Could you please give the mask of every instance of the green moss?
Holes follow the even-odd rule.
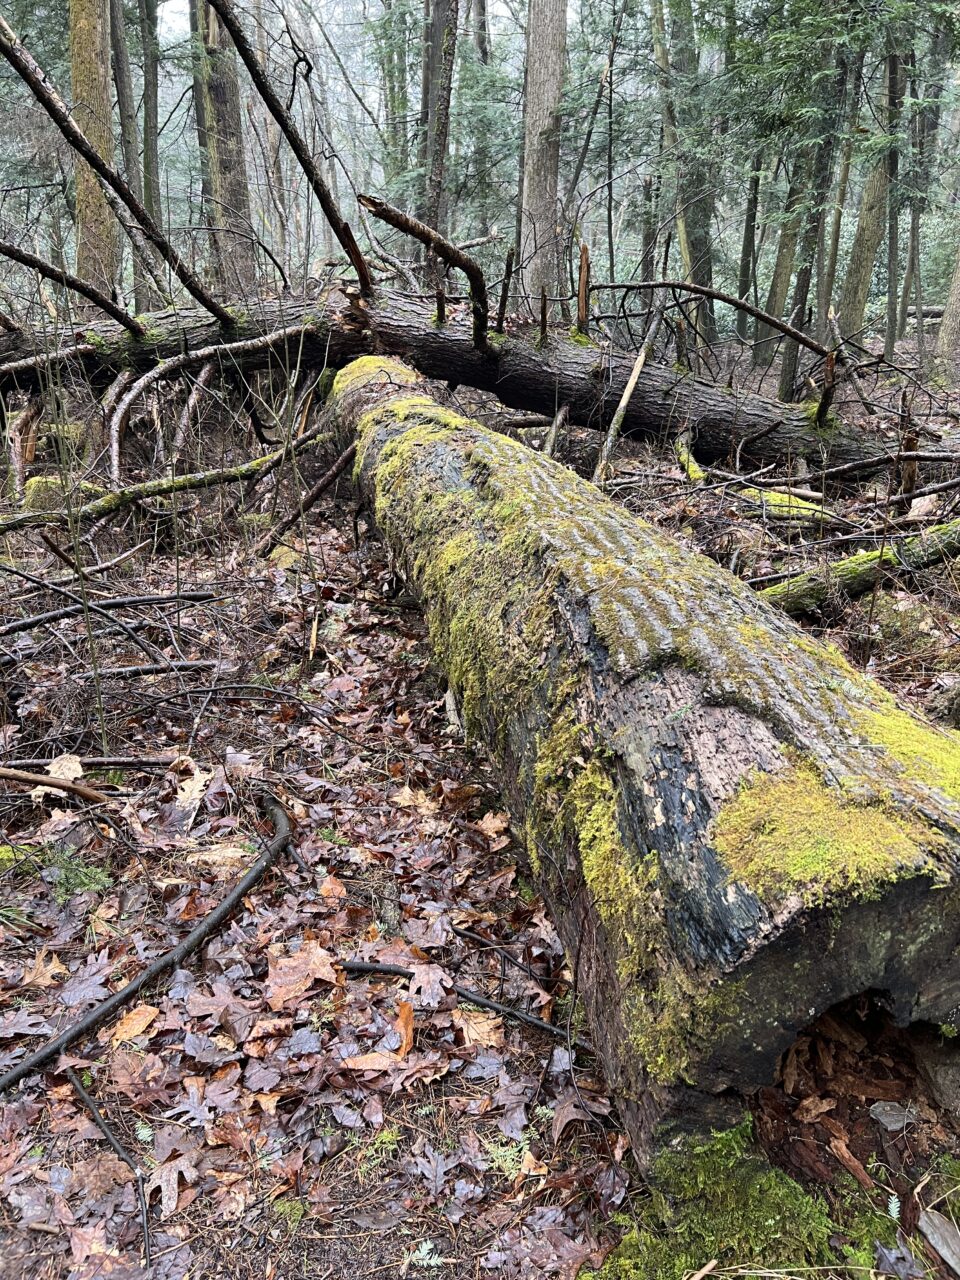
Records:
[[[587,334],[580,332],[576,326],[572,326],[569,331],[569,340],[579,346],[592,347],[597,344]]]
[[[752,1144],[750,1120],[705,1142],[688,1141],[658,1157],[652,1173],[650,1198],[636,1209],[637,1224],[598,1272],[588,1273],[581,1280],[681,1280],[716,1257],[721,1268],[803,1269],[827,1265],[837,1259],[829,1241],[836,1228],[824,1206],[785,1174],[772,1168]]]
[[[880,804],[847,796],[837,787],[826,785],[811,763],[802,761],[791,765],[781,774],[754,773],[722,808],[713,825],[712,841],[734,879],[744,882],[763,899],[780,898],[797,891],[809,902],[823,900],[836,890],[851,889],[868,895],[876,886],[918,869],[932,845],[945,843],[920,821],[894,812]]]
[[[834,518],[834,513],[821,505],[788,492],[782,492],[770,489],[759,489],[750,487],[737,491],[738,495],[760,504],[768,516],[777,519],[805,519],[817,522]]]
[[[418,376],[392,358],[371,355],[358,358],[337,372],[333,382],[331,395],[338,397],[367,383],[381,377],[386,377],[393,383],[412,385],[419,381]]]
[[[676,457],[689,481],[698,485],[705,483],[707,479],[707,473],[695,460],[688,441],[681,436],[675,441],[674,450]]]
[[[950,800],[960,803],[960,734],[951,730],[934,727],[897,706],[893,699],[887,696],[878,710],[862,709],[858,715],[858,720],[870,742],[879,746],[902,774],[906,785],[918,782],[936,790]]]
[[[54,475],[39,475],[30,478],[25,484],[22,505],[26,511],[61,511],[67,504],[68,495],[74,490],[65,485],[61,477]],[[101,497],[106,491],[90,483],[81,483],[77,488],[84,501]]]

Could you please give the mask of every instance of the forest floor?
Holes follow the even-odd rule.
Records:
[[[32,538],[5,568],[2,759],[72,777],[107,794],[107,804],[14,785],[0,792],[0,1074],[183,938],[254,861],[272,832],[259,799],[268,791],[294,820],[292,845],[201,949],[54,1064],[0,1100],[0,1276],[10,1280],[146,1276],[137,1178],[111,1148],[64,1069],[71,1066],[143,1177],[154,1278],[217,1274],[241,1277],[569,1277],[595,1267],[650,1204],[589,1051],[573,984],[552,925],[526,874],[487,761],[466,742],[431,659],[423,620],[354,511],[346,479],[340,494],[266,560],[250,549],[262,523],[228,520],[223,492],[173,519],[160,509],[97,547],[103,561],[148,537],[154,545],[83,583]],[[943,1064],[942,1043],[904,1037],[865,1004],[837,1011],[808,1030],[754,1106],[757,1134],[777,1163],[852,1212],[864,1235],[837,1238],[838,1275],[858,1274],[916,1229],[922,1212],[950,1215],[960,1184],[960,1070]],[[828,616],[826,635],[903,696],[950,719],[960,684],[960,579],[948,564]],[[693,486],[672,458],[627,443],[613,488],[624,500],[751,577],[816,560],[822,536],[749,515],[731,486]],[[343,960],[403,966],[414,978],[343,973]],[[914,1249],[937,1275],[951,1274],[922,1241],[890,1265],[908,1277]],[[22,621],[66,604],[82,585],[83,610],[23,627]],[[105,599],[148,596],[156,599],[101,612]],[[479,993],[500,1008],[473,1006],[453,986]],[[523,1023],[513,1011],[551,1023],[552,1032]],[[742,1274],[734,1253],[715,1273]]]

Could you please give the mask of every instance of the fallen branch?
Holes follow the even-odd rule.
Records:
[[[592,478],[594,484],[602,486],[605,481],[622,428],[629,405],[641,373],[651,353],[664,316],[662,310],[658,310],[650,324],[624,389],[618,406],[611,420],[604,440],[601,446]]]
[[[794,617],[817,613],[833,594],[856,598],[872,590],[886,573],[910,573],[931,567],[960,554],[960,519],[931,528],[894,546],[887,546],[875,551],[865,551],[834,562],[822,569],[805,572],[763,589],[757,595]]]
[[[144,325],[126,312],[93,284],[47,262],[36,255],[0,240],[0,254],[20,264],[31,268],[46,278],[50,279],[86,298],[125,328],[137,338],[144,338],[146,331]]]
[[[490,999],[472,990],[452,984],[451,989],[459,998],[475,1005],[480,1008],[495,1012],[541,1030],[554,1036],[566,1037],[566,1028],[551,1024],[542,1019],[511,1006]],[[383,964],[355,961],[335,962],[347,974],[361,976],[393,976],[410,979],[416,976],[412,970],[393,964]],[[589,1048],[579,1041],[580,1047]],[[0,1092],[2,1092],[2,1081],[0,1081]]]
[[[219,928],[245,896],[264,875],[291,841],[292,830],[290,821],[278,801],[273,796],[264,796],[264,808],[275,827],[275,834],[262,855],[219,904],[178,944],[160,956],[137,976],[10,1070],[0,1078],[0,1095],[44,1066],[81,1037],[97,1029],[118,1010],[128,1003],[147,985],[169,970],[178,966]]]
[[[254,478],[262,479],[286,458],[318,442],[318,435],[306,435],[271,453],[231,467],[177,476],[169,476],[143,482],[89,501],[72,512],[22,512],[0,520],[0,536],[26,528],[53,524],[66,528],[72,520],[83,523],[113,515],[127,507],[144,500],[172,493],[202,489]]]
[[[82,671],[74,677],[79,680],[98,679],[136,679],[146,675],[163,674],[174,672],[217,669],[220,665],[219,659],[209,659],[205,660],[170,660],[166,662],[133,666],[107,667]]]
[[[108,803],[111,797],[95,789],[70,779],[59,778],[52,775],[40,775],[9,767],[0,767],[0,780],[10,781],[33,787],[43,786],[78,796],[90,803],[99,804]]]
[[[373,196],[361,194],[357,197],[361,205],[377,217],[402,232],[415,238],[433,250],[435,254],[449,265],[462,271],[468,280],[472,311],[472,328],[474,345],[478,351],[485,351],[488,347],[487,335],[488,321],[488,303],[485,277],[478,263],[460,248],[442,236],[439,232],[402,211]]]
[[[97,613],[123,608],[183,601],[194,603],[210,601],[217,598],[217,593],[207,590],[187,591],[172,595],[124,596],[86,602],[79,600],[71,593],[58,589],[74,601],[71,605],[13,621],[0,626],[0,638],[81,614],[88,608]],[[32,579],[40,586],[49,585],[38,579]],[[12,571],[11,566],[3,566],[7,571]]]
[[[830,354],[830,350],[802,331],[742,299],[706,286],[698,285],[686,281],[662,280],[622,283],[603,283],[590,286],[590,292],[600,290],[651,291],[663,288],[690,293],[724,303],[747,314],[789,337],[799,344],[819,355],[825,357]]]
[[[351,463],[356,453],[356,444],[351,444],[338,458],[329,469],[299,501],[295,512],[284,519],[259,540],[255,548],[256,553],[262,555],[267,554],[319,499]]]
[[[244,340],[189,352],[160,361],[132,384],[119,399],[110,419],[109,442],[111,479],[118,485],[121,477],[120,448],[122,437],[132,406],[152,385],[199,363],[215,362],[225,357],[239,359],[256,350],[271,348],[303,334],[304,325],[292,325],[257,338]]]

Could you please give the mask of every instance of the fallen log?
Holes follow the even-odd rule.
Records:
[[[507,406],[553,417],[561,403],[569,404],[571,420],[601,430],[609,425],[628,382],[636,357],[597,346],[580,335],[551,334],[542,344],[521,336],[493,336],[487,350],[477,351],[465,315],[451,315],[439,326],[433,303],[383,289],[374,299],[361,300],[357,290],[335,285],[316,298],[251,299],[231,305],[230,342],[251,344],[224,354],[225,369],[297,368],[305,362],[338,367],[363,354],[393,354],[411,363],[425,376],[492,392]],[[623,420],[623,433],[665,440],[687,430],[697,455],[706,462],[738,454],[744,463],[763,465],[802,457],[817,466],[863,462],[886,451],[882,440],[845,426],[833,415],[818,429],[815,405],[786,404],[704,382],[683,371],[648,362],[632,395]],[[80,372],[92,376],[123,369],[142,374],[154,368],[159,360],[172,360],[171,373],[205,363],[226,340],[216,320],[201,308],[184,308],[141,317],[147,336],[139,340],[110,320],[92,322],[81,333],[76,346],[49,352],[42,336],[21,332],[0,334],[0,387],[34,388],[52,365],[73,360]],[[284,331],[287,337],[257,347],[256,341]]]
[[[434,647],[470,731],[487,745],[500,770],[505,796],[583,992],[592,1034],[640,1161],[648,1165],[677,1137],[737,1126],[753,1091],[772,1082],[781,1056],[820,1012],[859,993],[873,993],[900,1026],[918,1020],[956,1026],[960,1004],[960,883],[960,736],[930,727],[726,572],[607,500],[590,484],[545,458],[436,404],[415,374],[398,361],[368,356],[338,373],[330,401],[341,445],[356,441],[359,488],[400,569],[424,606]]]
[[[960,555],[960,519],[934,526],[918,534],[872,551],[863,551],[825,565],[821,568],[800,573],[763,589],[758,593],[762,598],[795,617],[818,614],[831,597],[854,599],[871,591],[886,577],[913,573],[935,566]]]

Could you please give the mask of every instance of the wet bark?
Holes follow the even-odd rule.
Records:
[[[370,305],[336,288],[315,299],[257,299],[231,306],[231,340],[243,340],[299,324],[306,329],[279,350],[245,352],[241,358],[247,367],[286,360],[292,369],[301,360],[337,366],[365,353],[380,352],[405,358],[428,377],[492,392],[507,406],[553,417],[559,404],[569,403],[571,421],[601,430],[610,424],[636,357],[580,344],[563,335],[549,337],[545,344],[510,336],[484,353],[475,349],[466,306],[438,328],[432,304],[383,290]],[[694,453],[705,462],[739,455],[742,465],[780,463],[802,456],[815,465],[862,461],[882,453],[881,467],[889,460],[882,441],[832,421],[818,431],[810,409],[720,387],[663,365],[647,364],[632,396],[623,423],[624,434],[664,440],[689,430]],[[86,327],[93,346],[79,362],[87,374],[124,367],[143,372],[158,360],[224,343],[224,336],[214,318],[199,310],[186,308],[143,317],[150,340],[132,343],[119,327],[103,321]],[[35,385],[45,364],[5,374],[3,364],[46,351],[42,335],[0,334],[0,384]]]
[[[357,443],[359,488],[399,568],[425,608],[437,659],[445,671],[469,732],[484,743],[498,766],[516,832],[552,911],[585,1001],[593,1039],[641,1163],[647,1163],[681,1131],[702,1135],[738,1122],[750,1093],[773,1081],[779,1058],[811,1020],[837,1002],[867,991],[880,995],[898,1024],[952,1022],[960,1004],[960,921],[956,864],[960,843],[960,740],[903,712],[886,693],[717,566],[640,521],[553,461],[441,408],[400,361],[377,357],[347,367],[335,381],[330,405],[341,444]]]

